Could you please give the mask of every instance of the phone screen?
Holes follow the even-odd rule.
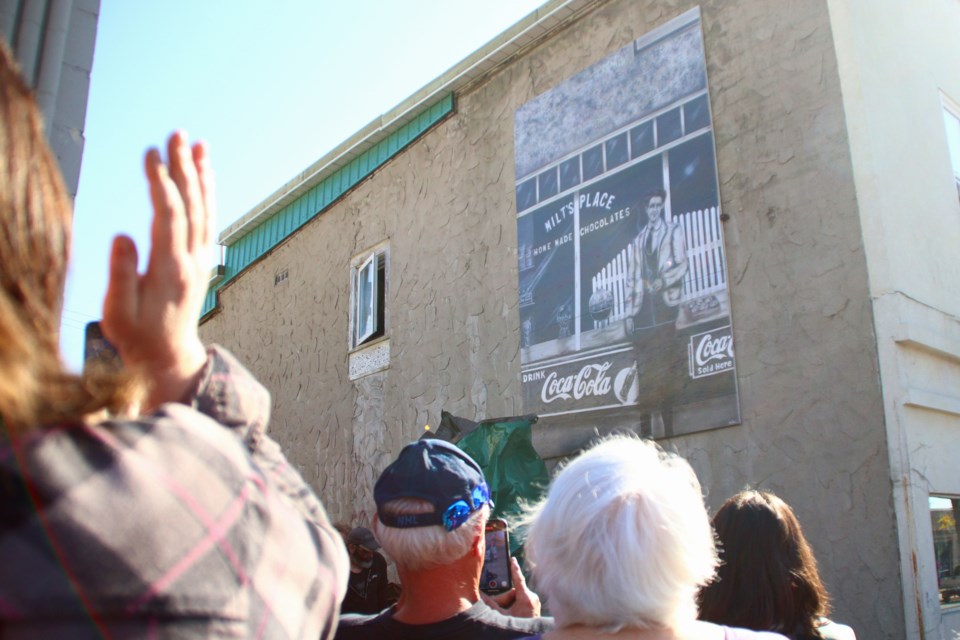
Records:
[[[510,560],[509,539],[506,520],[498,519],[492,519],[487,522],[485,536],[486,550],[480,585],[482,591],[486,593],[497,593],[509,590],[512,585],[510,570]]]
[[[84,363],[84,370],[88,371],[91,367],[97,367],[107,371],[118,371],[122,369],[122,362],[115,348],[103,335],[99,321],[87,323],[85,334]]]

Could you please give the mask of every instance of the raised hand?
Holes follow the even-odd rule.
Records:
[[[186,133],[176,132],[168,139],[166,164],[156,148],[149,149],[145,157],[145,169],[154,215],[151,230],[151,247],[146,273],[137,274],[137,249],[132,239],[126,236],[116,236],[111,252],[109,282],[104,302],[102,327],[107,338],[116,348],[126,367],[141,371],[149,385],[145,410],[166,402],[182,400],[198,376],[206,360],[206,352],[198,333],[198,320],[207,288],[208,264],[214,212],[213,175],[204,143],[188,144]]]

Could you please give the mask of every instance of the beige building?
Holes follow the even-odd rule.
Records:
[[[662,161],[667,210],[679,206],[684,166],[670,164],[694,138],[711,141],[715,156],[715,206],[703,205],[723,227],[716,255],[723,259],[714,293],[735,342],[723,408],[688,397],[673,404],[671,424],[650,418],[623,375],[612,383],[624,406],[544,414],[533,430],[535,447],[548,460],[571,453],[597,432],[627,429],[653,434],[691,460],[714,508],[745,485],[775,491],[794,507],[816,551],[840,621],[852,625],[860,638],[951,638],[960,631],[960,604],[939,602],[938,561],[956,556],[956,538],[934,544],[931,510],[940,513],[960,492],[955,460],[960,429],[960,270],[953,264],[960,239],[960,4],[952,0],[792,0],[710,0],[553,0],[305,170],[221,235],[227,262],[213,280],[201,333],[233,350],[273,392],[273,433],[322,497],[334,519],[364,525],[373,511],[372,484],[385,463],[445,410],[472,419],[523,414],[535,403],[528,383],[557,362],[590,356],[593,342],[628,344],[631,329],[615,313],[588,329],[585,307],[603,306],[579,276],[569,278],[579,297],[555,305],[549,340],[535,337],[525,285],[542,264],[527,244],[522,199],[531,176],[554,160],[520,160],[550,144],[524,139],[517,114],[555,98],[557,114],[581,99],[571,88],[586,75],[603,76],[622,52],[668,51],[675,33],[686,33],[706,67],[689,92],[640,109],[627,124],[589,116],[552,127],[594,132],[556,151],[560,189],[538,176],[533,196],[547,205],[563,203],[563,164],[576,157],[583,185],[592,141],[603,140],[602,166],[613,165],[618,135],[630,140],[624,166],[639,168],[652,157]],[[584,100],[577,113],[617,114],[634,109],[633,100],[611,110],[611,93]],[[656,138],[654,151],[640,153],[642,127],[665,131],[672,113],[680,114],[676,136]],[[573,259],[581,266],[591,250],[582,227]],[[694,307],[685,275],[680,320]],[[609,215],[622,218],[640,215],[635,201]],[[637,87],[684,84],[653,75]],[[709,122],[698,124],[695,106],[709,102]],[[693,357],[696,329],[690,329],[690,377],[695,377]],[[685,248],[691,256],[703,248],[688,234]],[[664,54],[657,69],[669,69],[674,57]]]
[[[100,4],[100,0],[0,0],[0,35],[15,54],[25,78],[34,88],[39,106],[43,115],[49,142],[60,164],[66,185],[71,196],[76,196],[84,143],[83,135]]]

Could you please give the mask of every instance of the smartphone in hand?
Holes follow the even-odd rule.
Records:
[[[506,521],[502,519],[489,519],[486,526],[485,537],[486,548],[484,565],[481,573],[480,590],[488,594],[497,594],[512,589],[512,584],[510,568],[510,555],[509,538]]]
[[[110,373],[120,371],[124,366],[114,346],[104,337],[99,321],[87,323],[85,333],[84,364],[84,372],[87,373],[94,368]]]

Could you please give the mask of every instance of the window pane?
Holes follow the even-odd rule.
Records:
[[[517,186],[516,191],[517,211],[520,212],[536,204],[537,199],[536,186],[536,178],[531,178]]]
[[[554,167],[538,175],[539,189],[539,196],[540,200],[545,199],[557,194],[558,188],[557,167]]]
[[[563,162],[560,166],[560,189],[564,191],[580,183],[580,157],[576,156]]]
[[[604,170],[603,161],[603,152],[602,145],[598,145],[584,152],[583,157],[583,177],[585,181],[601,174]]]
[[[944,115],[949,149],[953,171],[955,176],[960,178],[960,117],[954,114],[948,110],[944,108]]]
[[[689,133],[709,126],[709,109],[706,94],[687,103],[683,106],[684,116],[685,133]]]
[[[357,272],[355,325],[355,344],[359,345],[371,336],[376,330],[376,303],[377,273],[376,254],[369,257],[359,268]]]
[[[680,109],[677,108],[662,114],[656,118],[657,128],[657,145],[661,146],[681,137],[683,135],[681,122]]]
[[[940,604],[945,609],[960,609],[960,551],[958,519],[960,515],[960,498],[945,496],[929,496],[929,507],[933,534],[934,554],[936,565]]]
[[[654,138],[653,121],[648,121],[632,129],[630,133],[632,157],[636,158],[650,151],[655,147]]]
[[[607,166],[608,170],[622,164],[628,160],[627,133],[624,133],[610,139],[605,142]]]

